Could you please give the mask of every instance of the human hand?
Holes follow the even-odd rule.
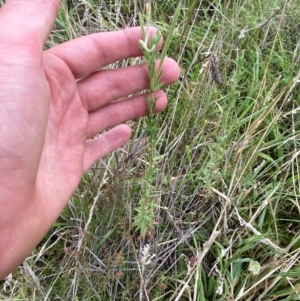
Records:
[[[25,1],[9,0],[0,10],[0,172],[0,278],[4,277],[20,264],[44,236],[61,212],[78,185],[82,175],[93,163],[119,147],[129,140],[131,132],[127,125],[119,125],[125,121],[145,115],[148,111],[144,96],[137,96],[119,101],[114,101],[147,88],[149,79],[146,65],[135,66],[96,72],[100,68],[123,59],[142,55],[138,43],[141,38],[141,28],[131,28],[121,31],[95,34],[76,39],[45,51],[43,47],[53,25],[59,5],[59,0],[37,0]],[[166,59],[163,66],[162,80],[168,85],[179,78],[179,67],[172,59]],[[157,91],[156,112],[162,111],[167,102],[166,96],[162,91]],[[109,128],[113,128],[92,141],[88,139]]]

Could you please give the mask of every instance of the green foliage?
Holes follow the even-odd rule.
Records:
[[[157,176],[157,170],[156,165],[158,161],[154,159],[156,151],[158,127],[153,117],[155,108],[156,100],[154,93],[160,89],[161,89],[164,84],[161,80],[162,72],[162,65],[170,45],[180,11],[181,6],[178,5],[171,25],[169,33],[167,38],[157,68],[156,65],[157,50],[162,37],[159,29],[156,33],[154,37],[150,37],[149,29],[151,21],[151,7],[150,3],[146,3],[145,14],[146,24],[143,19],[145,17],[140,13],[139,18],[142,30],[142,39],[139,43],[141,49],[148,67],[149,77],[150,78],[149,89],[146,93],[146,102],[148,107],[149,113],[145,118],[145,126],[144,131],[148,133],[149,143],[149,163],[145,169],[145,184],[142,186],[141,195],[138,208],[136,208],[137,214],[134,218],[134,224],[139,231],[140,229],[140,236],[144,238],[149,230],[154,228],[153,221],[155,217],[154,211],[157,206],[155,202],[155,192],[152,183]]]

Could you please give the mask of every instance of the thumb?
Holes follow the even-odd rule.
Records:
[[[16,44],[32,44],[32,46],[41,48],[43,47],[55,21],[59,6],[59,0],[7,0],[7,1],[0,10],[0,32],[1,42]]]

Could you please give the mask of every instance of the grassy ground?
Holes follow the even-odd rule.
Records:
[[[49,234],[26,262],[4,282],[0,283],[0,298],[15,300],[220,300],[264,300],[300,300],[300,169],[299,165],[300,145],[300,0],[208,0],[189,1],[182,1],[182,7],[169,54],[180,62],[182,77],[178,83],[167,89],[170,101],[164,113],[153,117],[150,129],[146,120],[131,121],[134,133],[130,143],[97,164],[84,176],[76,193]],[[64,0],[47,47],[93,32],[104,31],[138,25],[138,12],[143,9],[143,1],[95,1]],[[166,36],[178,1],[153,1],[153,22]],[[119,63],[123,66],[140,63],[139,58]],[[156,138],[153,146],[149,138],[153,132]]]

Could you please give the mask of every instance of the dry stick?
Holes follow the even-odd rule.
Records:
[[[248,289],[246,291],[239,294],[238,295],[235,300],[236,301],[240,300],[241,298],[250,292],[250,291],[258,286],[258,284],[262,283],[264,280],[268,279],[270,275],[274,274],[278,269],[282,268],[282,265],[277,265],[277,266],[261,278],[260,277],[259,281],[254,284]],[[297,252],[296,252],[290,260],[291,262],[283,269],[283,273],[289,270],[295,263],[298,259],[300,254],[300,250]],[[263,299],[261,298],[264,297],[267,292],[281,279],[282,279],[282,276],[280,275],[276,277],[271,285],[269,284],[267,288],[265,290],[260,296],[258,300],[258,301]]]
[[[240,215],[239,212],[235,206],[235,212],[241,225],[244,226],[256,235],[260,236],[264,235],[261,233],[254,227],[249,223],[244,220]],[[265,238],[263,238],[259,241],[262,243],[273,247],[273,248],[282,252],[284,252],[284,249],[281,248],[275,244],[269,239]],[[225,195],[214,188],[211,188],[212,191],[216,193],[227,201],[226,205],[232,202],[231,201],[226,195]],[[279,186],[279,183],[272,193],[266,200],[267,204],[271,197],[277,190]],[[251,222],[253,219],[252,217]]]
[[[262,234],[249,223],[246,222],[240,215],[237,209],[238,208],[235,208],[235,212],[241,224],[251,231],[256,235],[261,236]],[[237,296],[236,301],[238,300],[249,292],[260,283],[264,280],[266,279],[273,273],[281,267],[282,266],[279,266],[274,269],[268,273],[257,283],[251,287],[245,292],[243,292]],[[272,246],[273,248],[282,253],[284,253],[284,249],[280,248],[269,239],[265,238],[261,238],[260,242],[266,245]],[[231,201],[227,196],[217,190],[213,188],[211,188],[213,192],[215,192],[216,193],[227,201],[223,210],[224,212],[224,210]],[[278,186],[274,189],[274,190],[272,194],[277,190]],[[277,277],[276,280],[278,281],[280,277]],[[220,219],[219,219],[217,224],[218,224]]]
[[[244,226],[256,235],[259,236],[263,236],[263,234],[259,232],[256,228],[249,223],[244,220],[240,215],[237,208],[235,206],[235,212],[237,216],[241,226]],[[272,247],[278,251],[279,251],[282,253],[284,253],[284,249],[281,248],[272,242],[270,239],[266,238],[263,238],[259,241],[263,244],[268,245]]]
[[[184,284],[181,290],[178,295],[177,294],[176,291],[170,299],[171,300],[176,294],[177,296],[176,299],[173,301],[179,301],[184,291],[188,288],[188,284],[191,280],[193,276],[195,271],[199,269],[199,266],[201,262],[209,250],[211,246],[214,242],[217,237],[219,236],[220,232],[220,231],[215,230],[216,228],[215,226],[215,228],[209,239],[203,246],[203,250],[199,256],[197,262],[198,260],[198,263],[196,267],[195,266],[191,274],[187,280]],[[221,220],[221,217],[220,217],[217,223],[218,226],[220,220]],[[196,290],[194,292],[194,299],[195,301],[195,296]]]
[[[281,272],[282,273],[289,272],[287,271],[291,270],[292,266],[298,263],[299,259],[300,251],[299,249],[289,260],[289,263],[285,266]],[[279,281],[284,277],[281,274],[275,278],[272,282],[273,283],[268,283],[268,285],[265,289],[263,293],[262,292],[257,300],[258,301],[262,300],[262,299],[277,283]],[[278,266],[282,267],[281,265]],[[248,292],[247,290],[246,292]],[[253,289],[253,286],[252,287]],[[299,291],[298,292],[299,294]]]
[[[225,195],[214,188],[211,188],[211,190],[223,198],[226,202],[223,208],[219,218],[208,240],[203,246],[203,251],[199,254],[197,262],[198,262],[197,266],[195,267],[194,267],[193,271],[183,286],[181,290],[177,295],[176,291],[171,298],[172,299],[176,294],[177,296],[175,300],[175,301],[179,301],[181,296],[188,286],[188,284],[191,280],[194,275],[194,272],[199,269],[199,267],[203,259],[207,253],[210,249],[211,245],[214,243],[215,239],[219,236],[220,232],[221,231],[217,230],[220,224],[223,217],[222,217],[227,208],[227,207],[231,202],[231,200]],[[195,295],[196,291],[195,289],[194,296],[194,301],[195,299]]]

